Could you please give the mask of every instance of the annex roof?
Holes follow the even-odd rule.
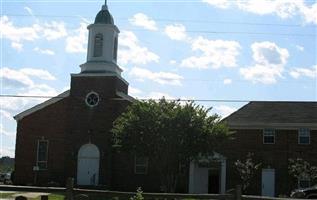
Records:
[[[301,102],[265,101],[252,101],[247,104],[241,108],[224,119],[228,123],[229,127],[242,127],[286,127],[317,127],[317,102]]]

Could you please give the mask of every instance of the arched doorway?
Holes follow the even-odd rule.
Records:
[[[84,144],[79,150],[78,154],[77,171],[77,184],[80,185],[98,185],[99,173],[99,165],[100,153],[97,146],[93,144]]]

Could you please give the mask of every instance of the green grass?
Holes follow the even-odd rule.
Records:
[[[9,198],[14,194],[16,194],[11,192],[5,193],[6,192],[1,192],[0,195],[1,200],[2,199]]]
[[[53,193],[48,195],[48,200],[64,200],[65,196],[63,194]],[[40,195],[39,197],[30,199],[31,200],[40,200],[41,199]]]
[[[48,200],[64,200],[65,196],[63,194],[53,193],[48,195]],[[3,199],[14,199],[13,195],[18,194],[22,194],[21,192],[11,193],[7,193],[3,192],[5,193],[0,193],[0,198]],[[39,200],[42,198],[39,196],[36,198],[28,198],[28,200]]]

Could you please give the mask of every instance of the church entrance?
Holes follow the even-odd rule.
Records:
[[[197,194],[212,193],[218,194],[219,193],[224,194],[226,190],[226,158],[220,154],[215,152],[212,156],[203,157],[197,161],[191,161],[189,169],[189,193]]]
[[[208,174],[208,193],[216,194],[220,193],[220,181],[221,183],[220,176],[220,169],[209,169]],[[216,164],[218,164],[217,162]]]
[[[80,185],[98,185],[99,171],[99,165],[100,153],[97,146],[93,144],[84,144],[79,150],[78,154],[77,171],[77,184]]]

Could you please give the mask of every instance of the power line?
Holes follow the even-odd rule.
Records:
[[[242,25],[261,26],[272,26],[291,27],[302,27],[304,26],[300,24],[285,24],[269,23],[265,23],[245,22],[234,22],[226,21],[206,20],[186,19],[180,19],[156,18],[150,18],[156,21],[165,22],[181,22],[200,23],[206,23],[225,24],[233,24]],[[89,18],[93,18],[92,16],[88,16],[62,15],[37,15],[19,14],[15,14],[5,13],[1,15],[3,15],[17,17],[47,17],[66,18],[78,18],[82,17]],[[124,20],[124,21],[128,20],[128,18],[118,17],[116,17],[116,20]],[[313,25],[306,25],[304,27],[316,27]]]
[[[164,100],[171,101],[179,101],[186,102],[190,101],[203,102],[218,102],[237,103],[244,103],[252,101],[271,102],[291,102],[288,100],[265,100],[245,99],[195,99],[175,98],[167,98]],[[41,98],[43,99],[52,98],[60,99],[65,98],[70,96],[51,96],[31,95],[17,95],[5,94],[1,94],[0,97],[3,98]],[[134,98],[137,100],[143,101],[154,100],[161,100],[157,98]],[[111,100],[115,100],[119,101],[124,100],[126,99],[118,98],[111,98]],[[299,102],[317,102],[317,101],[313,101],[309,100],[303,101],[302,100]],[[299,101],[295,101],[293,102],[297,102]]]
[[[304,37],[315,37],[317,36],[316,34],[312,34],[292,33],[283,33],[263,32],[257,32],[245,31],[247,32],[241,31],[223,31],[203,30],[186,30],[186,32],[190,33],[194,33],[213,34],[228,34],[247,35],[262,35],[281,36],[285,36]],[[273,24],[261,24],[246,22],[247,23],[239,22],[227,22],[227,24],[237,24],[262,25],[275,25]],[[124,29],[128,31],[148,32],[148,30],[142,29],[135,29],[131,28],[133,29]],[[74,17],[79,18],[79,16],[59,16],[41,15],[39,16],[54,17]],[[33,17],[35,16],[25,15],[7,15],[10,16],[24,16]],[[220,21],[216,23],[226,23]],[[192,21],[197,21],[195,20],[189,20]],[[174,20],[169,20],[172,21],[176,21]],[[275,24],[278,25],[282,25],[280,24]],[[298,25],[293,25],[296,26]]]

